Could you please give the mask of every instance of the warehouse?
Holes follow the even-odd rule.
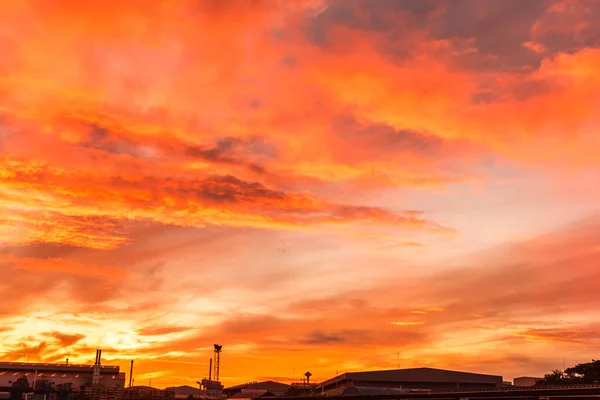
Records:
[[[514,378],[513,383],[514,386],[519,387],[527,387],[534,386],[536,385],[538,381],[542,380],[544,378],[534,377],[516,377],[518,378]]]
[[[26,377],[30,388],[34,381],[39,382],[46,381],[53,386],[70,383],[75,390],[84,385],[89,385],[95,383],[103,386],[112,388],[119,387],[124,387],[125,378],[125,374],[121,372],[119,366],[105,366],[100,364],[100,359],[101,353],[99,349],[96,354],[96,363],[92,365],[71,364],[67,362],[62,364],[56,363],[37,363],[15,362],[0,362],[0,387],[9,387],[21,377]]]
[[[477,389],[502,387],[503,380],[501,376],[488,375],[429,368],[414,368],[410,369],[402,369],[345,373],[321,383],[318,391],[327,392],[334,390],[340,390],[346,387],[356,386],[365,387],[378,387],[410,389],[450,390],[459,389]]]
[[[290,385],[285,384],[273,381],[265,381],[261,382],[251,382],[247,383],[226,388],[222,392],[229,397],[232,397],[244,391],[252,390],[257,391],[263,391],[274,394],[276,396],[285,396],[288,392]]]

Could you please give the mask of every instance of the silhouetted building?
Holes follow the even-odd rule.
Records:
[[[327,396],[334,396],[338,395],[345,396],[360,396],[383,395],[401,395],[411,393],[411,389],[388,388],[386,387],[372,387],[350,386],[338,390],[334,389],[326,393]]]
[[[227,396],[223,393],[224,387],[221,382],[209,379],[203,379],[201,382],[202,388],[205,394],[204,395],[205,398],[215,399],[225,397]]]
[[[92,384],[94,377],[94,365],[42,363],[4,362],[0,362],[0,387],[11,386],[12,382],[25,375],[32,386],[34,380],[41,381],[46,380],[54,386],[71,382],[73,389],[78,390],[82,386]],[[124,387],[125,379],[125,373],[121,373],[118,366],[99,366],[99,384],[108,387]]]
[[[231,399],[236,399],[243,400],[241,399],[249,400],[253,400],[268,397],[275,397],[275,395],[267,390],[253,389],[242,389],[242,391],[228,398]]]
[[[167,400],[175,398],[175,393],[171,391],[167,390],[163,390],[146,386],[132,386],[132,387],[123,389],[122,400]]]
[[[402,369],[345,373],[321,383],[319,387],[320,391],[326,392],[352,386],[369,387],[380,387],[406,389],[423,389],[440,390],[463,389],[496,388],[502,387],[503,381],[501,376],[488,375],[429,368],[414,368],[410,369]]]
[[[316,394],[320,394],[319,385],[310,383],[303,382],[301,383],[293,383],[290,386],[287,394],[290,396],[308,396]]]
[[[513,383],[514,386],[521,387],[528,387],[533,386],[539,381],[543,379],[544,378],[528,377],[516,377],[518,378],[514,378]]]
[[[248,393],[253,390],[256,391],[265,391],[271,393],[276,396],[283,396],[287,395],[290,385],[285,384],[269,380],[270,381],[256,382],[251,382],[238,385],[230,387],[223,389],[223,393],[229,397],[232,397],[236,395],[245,391]]]
[[[174,397],[178,399],[183,398],[187,398],[191,396],[195,398],[201,398],[206,396],[206,392],[204,390],[194,387],[185,385],[183,386],[171,387],[167,387],[166,390],[174,393]]]

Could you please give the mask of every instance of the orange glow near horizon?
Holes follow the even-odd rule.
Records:
[[[442,0],[126,0],[6,0],[0,2],[0,262],[0,360],[91,363],[96,348],[103,348],[103,363],[119,365],[127,373],[134,358],[136,383],[152,379],[153,386],[192,385],[206,376],[213,343],[223,344],[221,376],[225,385],[267,379],[292,382],[294,370],[310,370],[316,383],[338,372],[425,366],[494,374],[505,377],[542,375],[561,365],[589,361],[598,350],[600,231],[600,112],[600,28],[593,23],[600,14],[600,5],[580,0],[461,0],[451,7]]]

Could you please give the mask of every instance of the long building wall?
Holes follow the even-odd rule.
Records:
[[[429,389],[434,390],[457,389],[495,388],[497,385],[493,383],[478,383],[444,382],[404,382],[382,381],[363,381],[354,380],[350,381],[340,381],[338,385],[334,384],[327,385],[324,389],[326,391],[336,389],[337,386],[341,388],[351,386],[396,388],[405,389]]]
[[[410,389],[429,389],[433,390],[489,388],[501,387],[503,381],[501,376],[487,375],[437,369],[429,368],[414,368],[412,369],[406,369],[375,371],[353,372],[345,373],[330,379],[321,383],[320,388],[325,391],[348,386],[379,387]]]
[[[69,383],[76,389],[84,385],[91,384],[93,379],[93,365],[87,365],[48,364],[38,363],[22,363],[0,362],[0,387],[9,387],[14,382],[23,376],[27,377],[30,387],[34,380],[46,380],[54,385]],[[125,381],[125,374],[120,372],[118,366],[101,366],[100,371],[100,382],[103,386],[110,387],[124,387]]]
[[[351,381],[346,383],[349,386],[385,387],[391,388],[412,389],[430,389],[434,390],[443,389],[464,389],[487,388],[493,388],[497,386],[493,383],[482,383],[448,382],[389,382],[381,381],[383,382],[363,381]]]

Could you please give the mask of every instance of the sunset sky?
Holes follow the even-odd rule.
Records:
[[[0,0],[0,311],[0,360],[93,363],[96,348],[103,348],[103,363],[120,365],[127,373],[130,359],[136,359],[135,383],[158,386],[191,384],[207,376],[213,343],[223,344],[221,375],[224,385],[272,378],[288,383],[309,369],[317,382],[347,371],[396,368],[401,367],[435,367],[503,375],[506,381],[521,375],[534,376],[600,356],[600,59],[600,0]]]

